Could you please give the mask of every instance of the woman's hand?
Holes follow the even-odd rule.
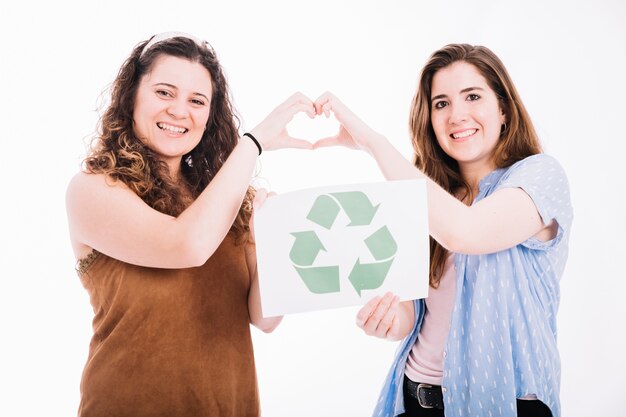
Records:
[[[373,298],[359,310],[357,314],[356,323],[359,328],[363,329],[367,335],[389,340],[400,340],[407,336],[413,326],[414,320],[413,302],[409,301],[400,303],[399,298],[388,291],[384,296],[377,296]]]
[[[316,116],[315,108],[312,101],[303,94],[298,92],[294,94],[281,104],[274,109],[265,119],[254,128],[250,132],[260,143],[263,150],[271,150],[285,148],[291,148],[312,149],[312,144],[306,140],[291,137],[288,133],[286,127],[296,114],[301,112],[306,113],[311,119]]]
[[[321,147],[338,146],[342,146],[353,149],[360,149],[372,154],[372,147],[378,142],[384,139],[381,135],[372,129],[357,116],[335,96],[331,92],[327,92],[318,97],[314,104],[316,115],[324,115],[329,118],[331,111],[340,124],[340,129],[337,135],[321,139],[313,144],[314,150]]]

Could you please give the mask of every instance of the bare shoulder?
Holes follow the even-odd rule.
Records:
[[[80,193],[91,190],[103,189],[107,189],[112,187],[127,188],[122,182],[114,180],[104,174],[87,173],[87,172],[80,171],[72,177],[67,188],[67,193],[69,194]]]
[[[139,197],[121,181],[115,180],[104,174],[99,174],[80,172],[72,177],[68,185],[66,192],[66,202],[68,210],[74,205],[92,204],[97,201],[121,198],[126,199],[135,199]]]
[[[70,179],[66,192],[66,207],[70,237],[76,258],[82,258],[90,252],[97,241],[88,237],[105,232],[98,227],[108,224],[116,215],[123,208],[133,204],[133,200],[140,199],[124,183],[112,179],[104,174],[97,174],[82,172],[78,172]]]

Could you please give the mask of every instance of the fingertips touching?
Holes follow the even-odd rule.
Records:
[[[290,137],[288,147],[292,148],[301,149],[313,149],[313,144],[310,142],[306,140],[297,138]]]
[[[313,143],[313,149],[318,149],[320,148],[332,146],[332,138],[324,138],[318,140]]]

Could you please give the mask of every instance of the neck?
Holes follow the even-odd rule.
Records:
[[[481,180],[495,169],[495,164],[491,163],[487,164],[484,163],[480,164],[459,164],[460,173],[462,177],[471,189],[474,196],[478,195],[479,188],[479,184]]]
[[[181,162],[180,158],[171,159],[163,161],[167,164],[170,176],[173,181],[177,183],[181,180]]]

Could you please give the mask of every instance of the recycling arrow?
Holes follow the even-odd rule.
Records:
[[[369,225],[371,222],[379,206],[373,206],[368,198],[364,193],[356,191],[357,192],[348,192],[332,193],[331,195],[335,197],[339,202],[349,218],[352,222],[347,226]]]
[[[338,292],[340,291],[339,269],[338,266],[332,266],[304,268],[294,266],[298,273],[309,290],[314,293],[319,294]]]
[[[392,257],[397,252],[397,245],[386,225],[384,226],[365,239],[365,242],[368,248],[376,260],[380,260]]]
[[[334,199],[326,195],[320,195],[315,201],[307,216],[308,219],[325,228],[330,230],[340,210],[340,207]]]
[[[362,289],[374,289],[381,286],[386,276],[393,261],[393,257],[397,250],[397,245],[387,227],[383,226],[367,238],[365,240],[366,245],[376,260],[379,261],[386,259],[385,261],[372,263],[361,263],[359,258],[350,273],[349,279],[355,289],[360,297]]]
[[[373,206],[369,199],[363,192],[356,191],[350,192],[341,192],[318,196],[307,216],[308,219],[325,228],[330,230],[341,208],[342,208],[349,218],[351,222],[348,226],[357,226],[370,224],[379,206]]]
[[[393,261],[393,259],[384,262],[368,263],[362,264],[358,258],[357,261],[349,275],[349,279],[356,291],[361,297],[361,291],[365,289],[375,289],[381,286],[386,276]]]
[[[296,239],[290,251],[290,258],[295,265],[308,266],[312,265],[320,250],[326,250],[314,231],[304,231],[302,232],[298,232],[290,233],[297,238]]]
[[[313,266],[319,252],[326,250],[314,230],[303,231],[290,233],[295,237],[289,256],[298,274],[311,293],[320,294],[340,292],[340,277],[339,266]],[[343,209],[350,222],[347,227],[369,226],[380,205],[373,205],[365,193],[357,191],[323,194],[316,198],[306,218],[316,224],[330,231],[339,213]],[[378,288],[382,285],[389,271],[398,248],[396,243],[387,226],[382,226],[363,241],[376,261],[369,263],[361,263],[361,257],[357,259],[348,277],[352,285],[360,297],[362,290]]]
[[[310,267],[314,262],[320,250],[326,250],[314,231],[293,232],[291,234],[296,238],[290,252],[290,258],[293,263],[296,270],[309,290],[314,293],[319,294],[339,291],[339,270],[338,266],[314,267]]]

